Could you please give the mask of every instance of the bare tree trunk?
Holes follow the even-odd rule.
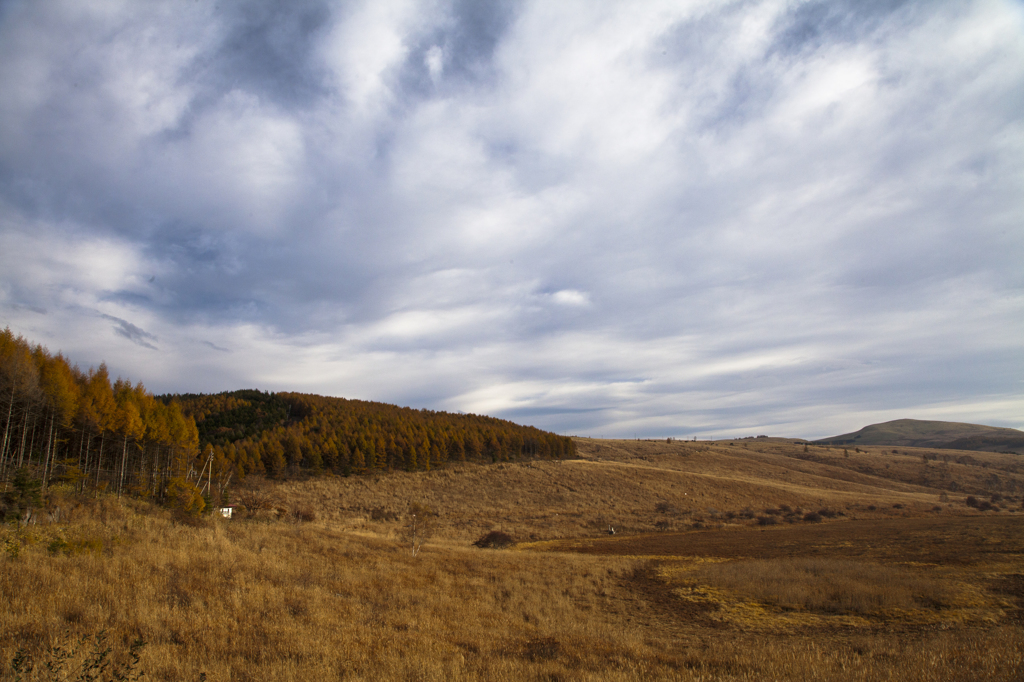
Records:
[[[158,490],[158,479],[160,467],[160,444],[158,443],[154,445],[154,449],[150,474],[149,487],[155,498]]]
[[[13,410],[14,394],[14,384],[12,383],[11,393],[7,418],[6,419],[6,423],[3,444],[1,449],[0,447],[0,476],[1,478],[7,467],[7,460],[6,456],[9,437],[11,418]]]
[[[84,492],[85,485],[88,474],[88,468],[90,461],[91,432],[83,430],[83,436],[86,446],[84,464],[82,468],[82,475],[80,492]]]
[[[99,479],[101,471],[102,461],[102,457],[104,445],[104,433],[101,429],[101,443],[96,464],[96,481],[95,485],[98,491],[99,485]]]
[[[124,437],[122,455],[119,476],[117,495],[120,498],[122,490],[124,479],[127,454],[127,432]]]
[[[83,430],[79,430],[80,435],[79,440],[79,444],[78,461],[77,465],[80,471],[83,465],[83,452],[85,432],[83,428]]]
[[[53,453],[53,439],[54,415],[51,414],[50,421],[49,435],[45,451],[43,475],[42,488],[44,492],[47,490],[49,479],[49,469]]]
[[[27,431],[28,415],[28,410],[26,406],[25,416],[23,421],[23,425],[21,437],[21,442],[19,451],[18,468],[22,468],[24,461],[25,439]]]
[[[163,473],[160,488],[160,498],[162,502],[165,498],[165,495],[168,481],[172,476],[172,468],[174,457],[175,449],[172,445],[167,448],[167,456],[164,465]]]
[[[34,448],[34,444],[36,437],[37,425],[37,421],[34,417],[33,419],[32,436],[30,441],[29,450],[29,463],[31,463],[31,459]]]

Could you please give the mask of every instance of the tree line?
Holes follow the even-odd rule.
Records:
[[[218,498],[232,482],[256,473],[273,477],[327,473],[346,475],[385,470],[425,471],[450,461],[508,461],[576,456],[572,439],[492,417],[412,409],[383,403],[301,394],[243,390],[212,395],[184,394],[153,396],[142,384],[121,378],[111,381],[106,364],[83,371],[60,353],[54,354],[5,328],[0,334],[0,482],[25,481],[28,475],[45,491],[55,482],[82,491],[92,489],[172,500],[190,509],[203,506],[201,495]]]
[[[139,383],[119,378],[112,382],[105,364],[83,371],[59,353],[55,355],[6,328],[0,332],[0,476],[0,481],[11,481],[17,471],[31,471],[44,491],[55,481],[82,490],[89,488],[163,498],[172,479],[195,477],[200,438],[193,419],[184,415],[178,405],[159,401]]]
[[[478,461],[493,462],[540,458],[563,458],[575,456],[575,445],[570,438],[487,416],[420,410],[375,402],[297,393],[267,393],[252,389],[212,395],[166,395],[158,397],[168,405],[179,404],[183,413],[195,419],[201,443],[213,462],[213,475],[243,477],[254,472],[276,477],[300,472],[318,473],[327,471],[343,475],[379,470],[427,470],[450,461]]]

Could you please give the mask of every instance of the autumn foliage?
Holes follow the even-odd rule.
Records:
[[[201,443],[210,445],[218,469],[233,468],[238,478],[254,472],[279,477],[291,473],[328,471],[345,475],[376,470],[426,470],[449,461],[514,461],[537,458],[558,459],[576,456],[572,439],[492,417],[410,409],[382,403],[295,393],[264,393],[253,389],[213,395],[176,395],[159,397],[168,404],[180,404],[185,415],[195,418]]]
[[[0,480],[9,480],[18,471],[31,471],[45,491],[55,481],[81,490],[95,488],[161,498],[166,494],[168,482],[175,477],[195,477],[199,443],[195,422],[183,414],[178,404],[158,401],[141,384],[118,378],[112,384],[105,363],[85,373],[59,353],[54,355],[41,345],[33,345],[7,328],[0,332]]]
[[[0,334],[0,479],[7,482],[21,469],[40,482],[44,493],[54,481],[81,491],[95,489],[159,499],[188,517],[221,502],[231,485],[254,473],[278,478],[329,472],[345,475],[383,470],[424,471],[450,461],[497,462],[539,458],[560,459],[576,455],[572,439],[491,417],[409,409],[381,403],[294,393],[269,393],[251,389],[213,395],[168,395],[155,397],[140,383],[118,378],[112,383],[105,364],[83,371],[66,359],[5,329]]]

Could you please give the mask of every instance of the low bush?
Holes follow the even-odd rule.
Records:
[[[174,511],[175,518],[180,521],[196,520],[206,507],[206,503],[198,487],[192,482],[181,477],[175,477],[170,479],[167,487],[166,494],[168,504]]]
[[[381,507],[370,510],[369,515],[372,521],[394,521],[399,519],[399,513]]]
[[[35,655],[25,648],[18,648],[8,666],[14,680],[40,680],[55,681],[61,680],[94,681],[119,680],[132,681],[139,680],[146,675],[139,668],[140,652],[146,643],[140,638],[133,641],[127,652],[114,655],[114,648],[107,644],[105,630],[91,638],[86,635],[74,640],[67,634],[63,642],[44,648],[42,655]]]
[[[47,549],[50,554],[55,555],[62,554],[66,556],[72,556],[85,553],[102,554],[104,548],[104,544],[102,538],[89,538],[77,540],[68,540],[59,537],[47,544]]]
[[[292,510],[291,514],[294,521],[297,522],[312,522],[316,520],[317,516],[315,511],[311,506],[303,505],[304,506],[299,506]]]
[[[511,535],[503,531],[497,530],[493,530],[488,533],[473,543],[475,547],[484,548],[501,549],[513,545],[515,541]]]
[[[655,511],[662,514],[676,514],[678,511],[675,506],[668,502],[663,501],[656,504]]]
[[[807,522],[812,522],[816,523],[822,521],[822,516],[817,512],[807,512],[803,517],[803,520]]]

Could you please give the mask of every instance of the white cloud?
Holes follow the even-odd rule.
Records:
[[[574,290],[568,289],[555,292],[551,296],[553,301],[560,305],[574,307],[590,306],[590,298],[588,294]]]
[[[428,50],[424,58],[424,63],[427,68],[431,78],[436,83],[442,75],[444,65],[444,56],[443,49],[439,46],[435,45]]]
[[[0,221],[0,321],[88,363],[102,359],[159,390],[291,389],[501,415],[560,431],[606,435],[830,435],[885,418],[931,415],[1019,425],[1023,327],[1024,124],[1019,114],[1024,71],[1024,11],[1011,2],[909,3],[895,10],[853,3],[667,2],[637,4],[527,2],[502,15],[495,6],[373,1],[329,8],[281,6],[265,12],[180,4],[18,7],[0,20]]]
[[[335,24],[323,47],[324,57],[342,86],[346,99],[363,115],[379,115],[382,107],[391,103],[392,95],[389,73],[407,54],[406,34],[415,20],[415,5],[405,0],[373,1],[358,2],[351,12]]]

